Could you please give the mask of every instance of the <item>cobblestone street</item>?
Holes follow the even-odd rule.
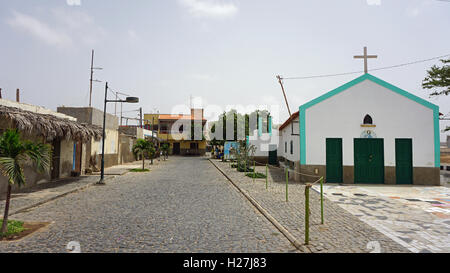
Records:
[[[82,191],[65,196],[37,207],[28,211],[10,216],[15,220],[52,222],[48,227],[17,242],[0,242],[0,252],[65,252],[67,244],[72,240],[80,243],[82,252],[297,252],[296,248],[234,188],[218,170],[206,158],[193,158],[171,157],[168,162],[163,162],[149,173],[131,173],[107,180],[107,186],[92,186]]]
[[[312,189],[310,195],[310,209],[311,213],[310,224],[310,243],[307,248],[313,252],[339,252],[352,253],[371,252],[375,250],[372,246],[379,245],[382,253],[409,252],[409,250],[367,224],[329,200],[324,199],[324,211],[325,225],[320,224],[320,195]],[[299,242],[304,242],[304,214],[305,210],[304,203],[304,197],[305,185],[289,181],[289,202],[286,202],[285,196],[286,188],[283,170],[269,168],[269,186],[266,191],[265,179],[256,179],[255,182],[250,178],[230,167],[230,163],[225,163],[218,160],[210,160],[215,164],[231,178],[238,186],[252,197],[295,237]],[[256,172],[265,173],[265,166],[256,166]]]

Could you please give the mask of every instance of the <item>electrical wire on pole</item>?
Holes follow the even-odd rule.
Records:
[[[289,115],[289,117],[291,117],[291,113],[288,103],[284,88],[282,80],[283,78],[279,75],[277,75],[276,78],[277,78],[282,90],[282,91],[285,101]]]
[[[314,75],[308,76],[302,76],[284,77],[280,79],[284,80],[299,79],[299,80],[303,79],[322,78],[340,76],[364,73],[364,69],[359,71],[355,71],[339,73],[331,74]],[[401,67],[425,62],[443,58],[450,56],[450,54],[446,54],[444,55],[438,56],[426,59],[419,60],[400,64],[383,67],[376,68],[372,69],[368,69],[368,71],[376,71],[389,69]]]

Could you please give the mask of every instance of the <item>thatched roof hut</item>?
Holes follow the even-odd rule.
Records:
[[[56,139],[72,139],[78,141],[86,142],[92,139],[100,140],[102,136],[102,129],[98,126],[80,123],[70,119],[66,119],[49,114],[38,113],[10,106],[0,105],[0,126],[4,128],[16,128],[21,131],[31,135],[41,136],[50,141]]]

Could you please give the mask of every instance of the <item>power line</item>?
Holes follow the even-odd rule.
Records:
[[[383,67],[371,69],[367,70],[369,71],[375,71],[389,69],[396,68],[409,65],[425,62],[442,58],[449,56],[450,56],[450,54],[445,54],[447,55],[443,55],[431,58],[414,61],[390,66]],[[315,75],[309,76],[289,77],[285,77],[281,79],[302,79],[321,78],[330,77],[347,75],[363,73],[365,71],[359,70],[361,71],[356,71],[340,73],[333,74]]]

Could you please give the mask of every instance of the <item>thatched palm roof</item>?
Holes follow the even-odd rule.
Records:
[[[81,123],[72,120],[61,118],[48,114],[42,114],[20,109],[15,107],[0,105],[0,119],[9,120],[11,126],[27,133],[44,137],[48,140],[59,139],[71,139],[86,142],[93,138],[93,139],[98,140],[102,138],[102,129],[98,126]]]

